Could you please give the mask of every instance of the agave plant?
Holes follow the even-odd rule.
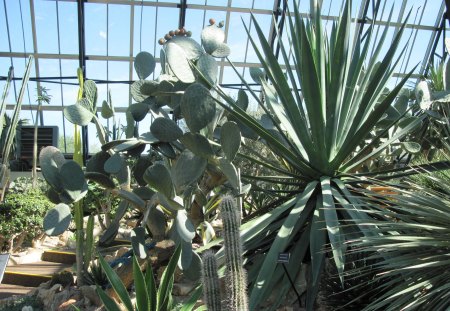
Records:
[[[326,255],[324,246],[330,244],[334,261],[342,283],[344,279],[346,240],[353,236],[371,236],[376,234],[363,225],[373,216],[360,208],[365,202],[353,191],[370,183],[377,177],[390,178],[389,172],[381,171],[364,172],[361,168],[366,161],[373,159],[419,124],[422,117],[416,117],[380,143],[379,139],[402,118],[402,114],[390,122],[375,136],[369,134],[388,111],[412,72],[408,74],[391,91],[386,91],[386,86],[401,56],[402,51],[395,57],[404,28],[404,24],[395,35],[384,57],[380,55],[388,30],[384,29],[379,41],[372,40],[376,29],[374,24],[368,25],[365,38],[359,37],[357,31],[352,32],[351,11],[351,1],[345,2],[338,20],[333,23],[330,35],[325,31],[320,16],[320,1],[311,1],[311,17],[305,22],[296,5],[288,22],[293,59],[288,58],[288,50],[279,36],[281,54],[286,64],[293,63],[284,71],[272,51],[263,31],[252,16],[257,36],[250,36],[250,40],[263,67],[266,79],[260,74],[256,74],[262,87],[264,102],[249,88],[245,80],[241,77],[248,90],[266,113],[266,120],[270,120],[272,124],[262,124],[248,114],[219,87],[214,87],[227,102],[223,106],[236,121],[257,133],[279,159],[278,163],[269,162],[262,158],[254,160],[255,164],[272,169],[274,176],[258,176],[255,180],[276,184],[281,183],[291,186],[291,190],[280,192],[281,203],[264,214],[242,225],[242,239],[249,264],[250,300],[250,309],[253,310],[276,289],[279,303],[290,287],[287,277],[281,268],[275,265],[279,252],[291,252],[291,260],[286,266],[290,275],[297,275],[302,267],[301,262],[310,261],[311,265],[307,289],[306,310],[313,310]],[[339,226],[354,222],[355,227]],[[368,51],[372,48],[374,52],[372,56]],[[376,217],[385,217],[380,212]],[[217,257],[224,256],[221,250]]]
[[[398,194],[387,196],[378,196],[374,197],[382,207],[390,221],[375,221],[367,224],[375,235],[358,239],[350,243],[360,251],[374,252],[371,258],[379,263],[371,267],[372,272],[377,273],[373,281],[383,285],[379,286],[383,294],[372,300],[364,310],[447,310],[450,306],[450,290],[448,282],[450,267],[448,259],[450,255],[450,200],[449,193],[436,192],[430,189],[411,184],[404,190],[397,189]],[[361,269],[355,269],[352,273],[359,273]]]

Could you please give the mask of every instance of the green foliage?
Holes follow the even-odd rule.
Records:
[[[65,232],[68,228],[72,219],[71,211],[69,206],[63,203],[60,203],[46,213],[43,224],[43,226],[46,234],[52,236],[56,236],[61,234]]]
[[[29,241],[42,235],[43,219],[45,214],[50,209],[52,205],[45,195],[46,184],[43,180],[39,179],[38,187],[32,188],[32,180],[29,178],[19,178],[12,183],[5,197],[4,203],[0,204],[0,235],[5,239],[4,243],[25,232],[26,236],[25,241]],[[4,248],[5,244],[0,246]]]
[[[181,253],[181,248],[179,245],[175,251],[162,275],[159,287],[157,287],[154,277],[153,271],[149,263],[145,275],[142,272],[136,256],[133,256],[133,273],[134,285],[136,292],[136,306],[133,308],[130,297],[126,289],[117,274],[101,256],[99,257],[100,263],[105,272],[112,287],[117,294],[120,300],[128,311],[138,310],[141,311],[159,311],[172,310],[172,291],[175,269]],[[101,287],[97,286],[97,293],[108,311],[117,310],[121,309],[105,292]]]
[[[5,140],[0,151],[2,156],[2,164],[9,165],[9,158],[16,134],[17,127],[19,123],[19,117],[23,98],[30,75],[33,57],[31,54],[28,58],[28,60],[25,71],[21,86],[15,107],[11,119],[10,125],[7,129]],[[3,95],[0,111],[1,112],[0,117],[1,121],[0,122],[2,126],[0,132],[3,132],[3,123],[4,113],[6,110],[6,104],[5,99],[9,89],[9,85],[7,82]]]
[[[449,189],[450,179],[450,169],[446,169],[448,170],[443,170],[431,172],[427,171],[421,171],[421,174],[417,174],[410,177],[413,182],[424,189],[429,189],[433,191],[444,193],[450,193],[450,187]],[[428,161],[425,156],[422,155],[415,158],[412,162],[412,164],[417,165],[428,163]],[[439,161],[444,161],[448,160],[448,156],[446,156],[443,152],[439,152],[435,155],[434,160]]]
[[[448,217],[450,210],[449,193],[444,194],[410,184],[406,187],[399,189],[394,188],[396,194],[374,196],[370,205],[377,204],[391,221],[380,221],[374,220],[366,224],[374,235],[354,240],[351,245],[362,251],[379,251],[371,256],[372,259],[378,260],[378,264],[368,267],[371,273],[375,273],[375,281],[379,282],[383,293],[375,299],[371,299],[370,304],[363,310],[402,310],[406,309],[417,310],[446,310],[450,305],[450,291],[448,285],[450,266],[448,260],[450,253],[450,218]],[[367,268],[352,270],[351,278],[354,274],[367,273]]]
[[[280,183],[290,187],[271,192],[279,198],[267,212],[242,225],[241,234],[249,265],[250,309],[256,309],[274,290],[279,297],[284,297],[290,287],[276,285],[285,283],[284,272],[274,264],[280,252],[291,252],[291,262],[287,266],[290,275],[297,275],[302,267],[298,264],[305,261],[312,263],[307,285],[306,309],[313,311],[327,252],[329,246],[341,282],[344,282],[346,242],[353,235],[372,236],[371,232],[361,225],[372,218],[372,213],[361,210],[362,198],[354,194],[360,187],[353,184],[365,183],[370,175],[370,182],[383,175],[383,168],[369,173],[363,168],[394,144],[400,145],[403,139],[414,129],[420,126],[423,116],[401,125],[396,125],[402,115],[376,132],[377,127],[392,106],[412,71],[391,91],[385,88],[402,54],[397,52],[404,29],[403,24],[389,45],[385,56],[380,55],[389,28],[379,29],[373,24],[367,26],[364,42],[351,28],[351,1],[345,1],[339,19],[333,24],[331,32],[327,31],[320,16],[321,11],[320,2],[314,1],[311,6],[310,18],[305,19],[295,6],[291,17],[287,19],[289,31],[289,40],[292,44],[292,55],[279,37],[281,56],[285,63],[295,64],[283,69],[267,41],[265,34],[253,15],[252,20],[257,35],[251,35],[247,27],[250,41],[261,63],[266,79],[261,79],[262,73],[254,73],[252,78],[260,80],[264,96],[259,96],[247,86],[247,90],[265,112],[264,118],[257,120],[241,109],[240,105],[220,88],[212,86],[227,103],[218,102],[231,115],[235,122],[248,128],[259,136],[275,156],[275,161],[257,157],[252,163],[271,171],[270,175],[253,177],[245,176],[254,183],[263,182],[269,185],[265,189],[275,189]],[[339,225],[348,223],[362,224],[352,231]],[[224,258],[224,250],[217,254],[219,261]],[[367,206],[368,211],[377,210],[376,206]],[[393,134],[383,137],[391,129]],[[381,33],[376,41],[376,33]]]
[[[42,302],[38,299],[37,295],[30,296],[26,295],[22,296],[17,296],[14,300],[10,300],[0,306],[0,311],[22,311],[24,307],[31,307],[33,311],[44,311],[44,307]]]

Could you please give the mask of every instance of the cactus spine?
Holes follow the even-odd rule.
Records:
[[[219,279],[217,269],[217,262],[213,251],[207,251],[202,255],[203,261],[202,270],[203,288],[204,300],[208,311],[221,311],[221,299]]]
[[[241,225],[240,209],[237,205],[235,199],[231,196],[224,196],[220,204],[220,208],[222,216],[223,226],[224,247],[226,264],[226,270],[225,274],[226,282],[226,297],[227,309],[231,311],[244,311],[248,310],[247,286],[246,273],[243,266],[242,249],[242,243],[240,237],[240,223]]]

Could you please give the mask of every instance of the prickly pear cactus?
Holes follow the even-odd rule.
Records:
[[[43,224],[45,233],[50,236],[56,236],[61,234],[67,230],[72,219],[70,207],[63,203],[59,203],[61,204],[56,205],[53,209],[49,210],[44,218]]]

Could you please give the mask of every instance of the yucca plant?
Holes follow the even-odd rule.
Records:
[[[379,283],[378,289],[383,291],[383,294],[372,300],[365,310],[448,310],[450,306],[450,288],[448,280],[450,276],[450,193],[438,192],[409,183],[407,189],[398,190],[399,194],[387,197],[381,196],[374,197],[384,209],[384,213],[391,221],[374,221],[366,224],[375,235],[357,239],[350,244],[360,252],[373,252],[372,259],[378,261],[370,269],[376,276],[373,281]],[[351,273],[367,273],[367,269],[354,269]]]
[[[301,262],[310,261],[306,303],[307,310],[313,310],[326,255],[324,246],[330,244],[332,255],[342,284],[344,280],[346,241],[353,236],[371,236],[375,234],[363,224],[374,217],[360,208],[365,202],[353,192],[373,182],[377,177],[390,178],[393,172],[377,171],[366,173],[361,170],[363,163],[375,158],[387,147],[396,142],[421,122],[421,117],[411,119],[407,125],[399,128],[380,144],[379,138],[401,120],[401,115],[375,137],[369,135],[393,103],[412,72],[406,75],[397,86],[386,92],[386,86],[405,48],[396,54],[405,25],[401,25],[383,58],[380,53],[388,32],[387,26],[382,32],[380,40],[374,40],[376,28],[374,24],[369,24],[364,36],[358,37],[358,31],[352,31],[351,12],[351,1],[346,1],[337,22],[333,22],[331,33],[327,33],[320,17],[320,1],[311,1],[311,17],[305,21],[295,5],[292,19],[288,18],[289,38],[292,48],[292,60],[288,56],[288,49],[279,36],[281,54],[286,64],[291,64],[283,70],[256,20],[252,17],[257,35],[249,38],[264,70],[265,78],[259,78],[264,95],[264,103],[249,87],[241,76],[243,82],[272,122],[270,126],[261,124],[240,108],[238,104],[219,87],[214,87],[226,102],[223,106],[233,118],[258,134],[279,159],[278,163],[269,162],[262,158],[255,159],[254,163],[273,170],[275,176],[258,176],[255,180],[276,184],[281,183],[291,185],[291,190],[278,193],[283,202],[241,226],[244,246],[249,263],[250,309],[254,310],[275,290],[279,304],[291,286],[281,267],[276,265],[277,257],[280,252],[291,252],[291,260],[286,266],[290,275],[297,275],[302,267]],[[366,209],[379,211],[378,205]],[[384,218],[383,213],[376,213],[377,217]],[[354,223],[355,227],[340,225]],[[223,251],[219,251],[218,257],[223,256]]]
[[[174,282],[175,271],[181,252],[181,246],[178,246],[175,251],[162,275],[160,282],[158,286],[154,278],[153,271],[149,262],[145,275],[142,271],[136,255],[133,256],[133,272],[134,286],[136,294],[136,302],[134,306],[127,290],[117,274],[101,256],[99,258],[100,263],[112,287],[120,300],[127,311],[160,311],[173,310],[174,306],[172,298],[172,290]],[[106,310],[111,311],[122,310],[119,306],[101,287],[97,286],[97,293],[105,306]],[[200,291],[196,290],[192,296],[181,309],[183,311],[192,311],[196,302],[200,295]]]

